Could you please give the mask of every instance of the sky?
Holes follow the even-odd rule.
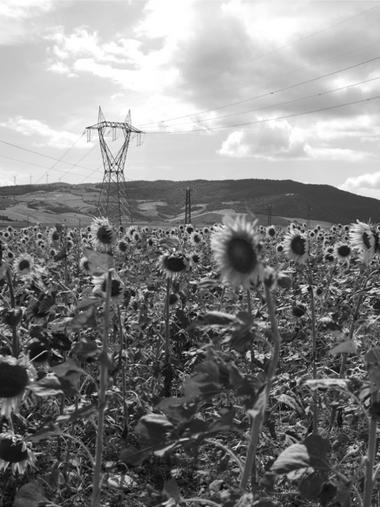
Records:
[[[78,183],[102,181],[104,172],[96,129],[88,142],[86,128],[97,123],[99,105],[107,121],[125,122],[130,109],[132,126],[144,132],[142,137],[132,134],[124,171],[126,180],[149,180],[238,179],[249,178],[290,179],[306,183],[327,184],[355,193],[380,199],[380,1],[351,0],[104,0],[0,0],[0,185],[58,182]],[[116,130],[116,141],[107,133],[106,141],[112,153],[117,153],[124,138],[122,130]]]

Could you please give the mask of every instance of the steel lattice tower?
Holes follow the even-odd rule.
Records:
[[[124,175],[124,168],[129,145],[132,135],[137,135],[137,144],[141,145],[141,137],[142,131],[132,126],[130,110],[124,122],[114,122],[106,121],[101,109],[99,106],[98,123],[86,128],[87,134],[87,141],[91,140],[92,131],[97,130],[98,134],[104,169],[104,175],[98,202],[98,212],[100,216],[104,216],[118,221],[121,226],[122,218],[126,216],[131,220],[131,212],[128,205],[126,190],[126,183]],[[116,140],[118,131],[122,131],[124,138],[121,146],[115,155],[112,152],[105,139],[110,133],[112,136],[112,142]]]
[[[186,187],[185,202],[185,225],[191,224],[191,191],[189,187],[187,189]]]

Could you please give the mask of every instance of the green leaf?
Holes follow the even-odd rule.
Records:
[[[234,315],[222,312],[216,311],[212,311],[207,313],[203,316],[197,321],[196,325],[201,326],[210,326],[214,325],[221,326],[225,326],[238,323],[244,323]]]
[[[150,445],[154,446],[163,442],[167,434],[173,427],[173,425],[168,419],[165,415],[159,414],[151,413],[140,418],[135,430],[139,435],[145,439]]]
[[[175,479],[173,478],[172,478],[167,481],[165,481],[163,490],[164,494],[166,494],[168,498],[174,499],[177,503],[181,500],[181,496],[179,488],[177,483]]]
[[[33,434],[28,437],[28,440],[35,443],[45,440],[53,436],[56,436],[62,433],[61,429],[52,422],[45,424],[36,430]]]
[[[292,397],[286,394],[282,394],[276,397],[277,401],[288,406],[293,409],[299,414],[303,414],[304,411],[300,404]]]
[[[60,381],[55,374],[49,373],[44,377],[35,382],[31,383],[28,387],[34,394],[41,397],[50,396],[55,396],[59,394],[63,394],[62,386]]]
[[[302,469],[312,468],[316,470],[328,470],[329,466],[327,460],[327,455],[330,450],[330,444],[327,440],[318,435],[312,435],[307,437],[302,444],[297,443],[292,445],[283,451],[278,457],[270,469],[277,474],[283,474]]]
[[[99,253],[89,249],[84,249],[84,256],[88,259],[89,263],[89,271],[92,275],[99,276],[107,272],[113,265],[113,259],[111,254],[105,253]]]
[[[46,499],[44,495],[44,491],[42,487],[38,481],[31,481],[21,487],[18,491],[14,500],[13,507],[39,507],[40,502],[46,502]]]
[[[343,342],[334,347],[331,351],[330,349],[330,354],[335,355],[337,355],[343,353],[353,354],[357,353],[357,350],[355,345],[352,340],[347,340]]]
[[[327,478],[326,474],[322,474],[319,472],[311,472],[313,473],[305,474],[298,485],[298,488],[301,495],[305,498],[312,501],[317,501],[322,491],[323,484]]]
[[[322,379],[313,379],[305,380],[302,384],[312,389],[329,389],[333,388],[342,390],[349,391],[348,382],[346,379],[336,378],[326,378]]]
[[[380,347],[375,347],[368,351],[366,357],[368,372],[370,380],[373,386],[376,390],[380,390]]]
[[[142,464],[145,460],[152,456],[152,447],[147,447],[142,449],[138,449],[134,446],[130,446],[121,450],[119,455],[119,459],[126,464],[132,466],[138,466]]]
[[[291,471],[300,469],[304,469],[308,468],[310,464],[309,455],[306,446],[302,444],[293,444],[282,452],[277,458],[270,469],[277,474],[285,474]]]

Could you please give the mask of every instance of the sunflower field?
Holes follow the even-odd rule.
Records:
[[[171,228],[114,227],[107,218],[97,218],[86,228],[32,226],[21,229],[9,227],[0,231],[0,505],[20,507],[56,506],[155,507],[163,506],[264,507],[318,506],[339,507],[380,505],[380,460],[378,454],[378,419],[380,415],[380,233],[377,225],[361,223],[310,228],[305,224],[292,223],[287,227],[261,226],[239,214],[209,228],[184,225]]]

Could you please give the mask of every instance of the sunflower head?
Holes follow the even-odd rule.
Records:
[[[9,418],[13,411],[17,411],[20,403],[24,395],[27,386],[34,373],[33,367],[24,360],[19,360],[10,356],[0,356],[0,414]]]
[[[299,231],[294,229],[285,236],[283,244],[285,252],[288,258],[293,260],[298,263],[302,264],[305,263],[309,256],[309,245],[307,236]]]
[[[114,232],[111,224],[107,218],[102,217],[93,219],[91,226],[91,231],[95,248],[102,250],[110,250],[114,241]]]
[[[350,235],[350,242],[352,247],[358,250],[360,255],[360,259],[363,263],[368,264],[372,258],[375,253],[375,238],[372,229],[370,225],[357,220],[356,224],[352,224],[349,235]]]
[[[30,450],[30,445],[25,442],[22,437],[11,432],[0,433],[0,471],[5,471],[9,466],[14,474],[15,473],[24,474],[28,466],[34,466],[35,462],[35,458],[34,453]]]
[[[238,216],[235,218],[225,218],[223,227],[213,233],[211,237],[211,248],[216,262],[221,272],[222,278],[226,281],[230,282],[234,287],[238,287],[242,286],[248,288],[252,283],[255,284],[262,278],[263,269],[260,257],[261,245],[255,232],[254,227],[256,223],[249,223],[244,216]]]
[[[162,272],[165,273],[167,278],[173,279],[182,273],[189,269],[189,261],[187,257],[182,253],[178,252],[168,253],[161,255],[159,262],[159,266]]]
[[[14,269],[17,275],[22,276],[26,276],[30,274],[32,270],[34,263],[33,258],[28,254],[23,254],[19,256],[14,260]]]

